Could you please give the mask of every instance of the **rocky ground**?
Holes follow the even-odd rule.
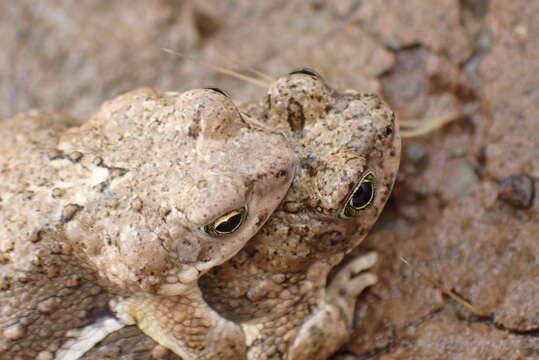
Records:
[[[26,1],[0,2],[0,119],[32,107],[64,112],[83,120],[105,100],[137,86],[148,85],[163,90],[178,90],[211,85],[227,89],[235,99],[245,101],[259,97],[264,91],[162,51],[163,47],[176,49],[200,61],[209,61],[241,71],[254,67],[276,77],[302,65],[319,70],[334,87],[380,92],[402,119],[430,119],[452,112],[460,114],[456,122],[419,138],[405,139],[401,169],[393,196],[378,227],[359,250],[376,249],[383,256],[376,269],[381,281],[362,296],[358,305],[355,335],[335,358],[341,360],[370,359],[539,359],[539,199],[534,197],[533,184],[539,180],[539,120],[536,113],[539,102],[539,3],[532,1],[445,0],[315,1],[199,1],[57,0],[44,2]],[[443,293],[449,289],[464,300],[459,302]]]

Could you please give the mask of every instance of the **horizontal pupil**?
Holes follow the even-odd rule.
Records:
[[[228,233],[234,231],[236,228],[240,223],[242,216],[241,212],[232,216],[228,219],[227,220],[222,222],[215,227],[215,231],[222,233]]]
[[[368,204],[372,196],[372,182],[363,182],[356,190],[353,194],[351,200],[351,205],[355,208],[359,208],[363,207]]]

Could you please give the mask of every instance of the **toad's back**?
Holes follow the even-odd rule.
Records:
[[[76,209],[67,207],[60,201],[62,190],[52,185],[60,181],[62,174],[60,168],[53,163],[61,156],[54,151],[61,133],[73,123],[71,119],[62,116],[35,111],[31,111],[0,122],[0,355],[0,359],[12,359],[16,355],[22,358],[47,358],[66,340],[67,331],[90,323],[105,307],[108,297],[91,279],[91,274],[69,261],[70,248],[65,244],[55,241],[59,234],[44,230],[66,221]],[[76,161],[78,154],[72,154],[70,162]]]

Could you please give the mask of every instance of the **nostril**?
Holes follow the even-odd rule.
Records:
[[[338,250],[342,249],[345,244],[344,239],[345,239],[344,234],[339,231],[333,230],[320,234],[312,244],[316,248],[320,250]]]

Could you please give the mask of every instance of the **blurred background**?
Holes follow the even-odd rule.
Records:
[[[215,86],[226,89],[238,103],[262,97],[264,89],[216,72],[201,64],[208,62],[243,73],[253,68],[275,77],[301,66],[318,70],[332,87],[380,93],[402,119],[427,120],[455,112],[457,121],[419,138],[405,139],[401,169],[394,194],[378,227],[358,251],[376,249],[382,259],[375,270],[381,281],[359,299],[354,336],[335,359],[539,359],[539,243],[538,204],[532,188],[539,178],[539,121],[536,113],[539,101],[539,2],[522,0],[506,1],[470,0],[381,0],[377,1],[345,0],[264,1],[230,0],[182,1],[162,0],[0,1],[0,119],[33,108],[65,113],[81,121],[95,112],[103,101],[139,86],[151,86],[163,91]],[[482,312],[471,311],[442,293],[441,288],[452,289]],[[434,287],[415,270],[428,274],[443,285]],[[191,57],[191,61],[162,51],[167,47]],[[400,261],[402,256],[415,265],[416,270]]]

